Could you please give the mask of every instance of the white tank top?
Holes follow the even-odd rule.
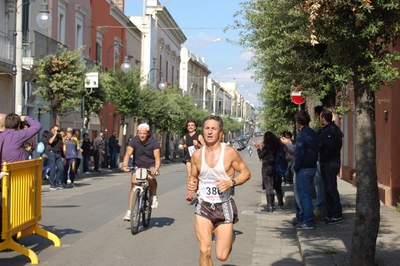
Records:
[[[213,168],[209,167],[206,163],[205,158],[205,147],[202,147],[202,153],[201,157],[202,159],[201,168],[199,176],[199,196],[200,200],[205,201],[211,203],[220,203],[225,202],[233,198],[234,194],[234,188],[229,189],[223,193],[220,192],[216,184],[216,179],[232,180],[226,173],[224,166],[224,161],[225,143],[221,143],[221,151],[219,159],[217,165]]]

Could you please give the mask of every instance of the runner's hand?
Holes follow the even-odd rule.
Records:
[[[221,192],[225,192],[226,191],[232,187],[232,180],[218,179],[216,179],[216,183],[219,191]]]

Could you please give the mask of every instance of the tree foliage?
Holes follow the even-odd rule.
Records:
[[[86,93],[84,86],[84,80],[87,69],[84,61],[80,54],[82,48],[74,51],[69,51],[67,48],[60,46],[55,54],[51,54],[35,62],[33,68],[36,75],[36,83],[39,85],[37,90],[33,93],[39,96],[44,101],[49,103],[44,105],[44,111],[53,114],[53,123],[59,123],[60,115],[79,110],[80,109],[76,107],[81,105],[82,96]]]
[[[398,69],[392,66],[392,62],[399,60],[399,54],[394,48],[400,36],[400,3],[396,0],[350,0],[336,1],[314,0],[253,0],[242,3],[242,10],[235,15],[244,17],[244,22],[238,18],[233,27],[241,30],[239,44],[251,50],[255,56],[248,67],[255,70],[255,77],[263,83],[263,89],[260,95],[262,99],[267,129],[276,129],[290,119],[294,109],[287,100],[290,91],[294,84],[298,83],[304,88],[306,97],[322,101],[326,107],[335,105],[337,92],[341,91],[346,84],[354,84],[356,127],[356,155],[357,195],[355,228],[352,242],[351,265],[374,265],[376,239],[379,227],[379,197],[377,185],[376,160],[375,107],[375,93],[384,85],[392,86],[399,75]]]

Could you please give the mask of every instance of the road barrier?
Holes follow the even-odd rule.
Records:
[[[41,212],[42,158],[11,163],[3,163],[3,168],[2,172],[6,173],[2,181],[2,196],[1,200],[2,210],[2,223],[1,238],[3,241],[0,245],[0,251],[6,249],[10,249],[20,253],[30,258],[32,264],[39,264],[39,259],[35,252],[21,245],[14,241],[13,234],[18,239],[31,234],[38,234],[52,241],[56,247],[62,246],[59,238],[54,234],[41,228],[38,223],[42,218]]]

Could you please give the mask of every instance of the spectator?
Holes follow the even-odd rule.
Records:
[[[318,159],[316,173],[314,178],[314,182],[313,182],[315,190],[316,197],[314,213],[316,219],[321,220],[324,216],[324,185],[321,173],[320,162]],[[318,134],[320,138],[321,136],[322,130],[323,128],[320,119],[320,115],[324,107],[320,106],[316,106],[314,109],[315,126],[315,130]]]
[[[100,132],[99,136],[95,138],[93,142],[93,146],[94,152],[93,151],[94,167],[94,172],[99,172],[100,154],[104,147],[104,136],[103,132]]]
[[[48,164],[50,167],[49,176],[50,186],[50,190],[57,190],[57,189],[61,190],[65,187],[61,184],[64,167],[63,157],[62,156],[63,134],[60,130],[58,125],[53,125],[51,132],[48,138],[48,146],[49,150],[48,157]]]
[[[109,151],[110,157],[110,169],[116,169],[117,167],[117,165],[115,165],[116,159],[116,150],[118,143],[116,139],[117,133],[116,131],[113,131],[112,134],[109,139],[108,144]]]
[[[40,142],[42,142],[45,148],[43,154],[41,155],[42,159],[42,167],[43,165],[42,178],[43,180],[48,179],[48,175],[47,175],[49,171],[48,166],[48,159],[49,147],[48,138],[50,134],[51,133],[47,130],[45,130],[42,135]]]
[[[288,163],[288,169],[286,173],[285,172],[284,181],[285,185],[292,185],[293,183],[293,179],[294,173],[292,168],[293,162],[293,156],[294,151],[292,151],[286,146],[288,145],[284,145],[285,157]],[[293,143],[292,137],[292,133],[289,131],[284,131],[281,137],[283,137],[290,140],[291,143]]]
[[[80,139],[80,135],[79,130],[74,129],[73,132],[74,137],[78,140],[78,145],[77,150],[78,154],[76,159],[75,168],[75,175],[79,175],[80,172],[79,169],[82,159],[82,148],[81,150],[82,143],[82,139]]]
[[[294,156],[293,167],[296,177],[297,190],[299,193],[301,208],[303,212],[302,215],[299,209],[296,210],[296,221],[293,223],[297,223],[296,228],[300,230],[314,229],[314,217],[311,192],[311,182],[315,175],[318,156],[318,134],[309,127],[310,117],[306,111],[301,110],[296,112],[295,117],[297,130],[299,131],[296,141]]]
[[[75,165],[75,161],[78,155],[78,151],[77,151],[79,143],[77,139],[73,136],[72,132],[72,128],[68,128],[67,131],[65,138],[63,140],[63,147],[66,163],[65,162],[64,173],[63,184],[65,187],[69,187],[71,188],[75,187],[74,183],[75,179],[75,173],[76,169]]]
[[[118,138],[116,138],[115,154],[115,158],[114,165],[117,167],[114,169],[118,169],[120,157],[121,147],[119,144]]]
[[[83,166],[83,172],[86,174],[90,174],[89,169],[89,165],[90,157],[93,151],[93,146],[89,139],[89,137],[88,133],[84,133],[83,136],[82,148]]]
[[[25,160],[29,160],[33,159],[33,151],[32,146],[30,142],[31,141],[28,141],[24,143],[24,147],[25,153],[24,151],[25,156]]]
[[[323,129],[320,138],[320,144],[319,146],[321,171],[326,197],[327,216],[325,220],[326,224],[337,224],[343,222],[342,210],[339,193],[337,189],[337,176],[339,172],[341,162],[340,158],[343,134],[339,127],[332,121],[332,112],[325,110],[321,112],[320,119]]]
[[[281,144],[280,143],[278,138],[271,132],[269,131],[264,134],[263,142],[258,143],[252,142],[252,144],[257,150],[258,156],[261,161],[262,159],[262,179],[266,192],[267,205],[264,210],[268,212],[273,212],[274,208],[274,197],[275,199],[274,190],[274,181],[277,174],[275,167],[275,159],[277,151]],[[279,204],[283,209],[283,198],[279,197],[278,192],[277,195]]]
[[[0,144],[2,147],[2,162],[15,162],[25,160],[24,143],[32,137],[39,132],[42,127],[40,123],[35,119],[28,116],[21,116],[12,113],[7,115],[5,119],[5,129],[1,135],[0,133]],[[20,124],[25,121],[31,126],[25,130],[20,130]]]

